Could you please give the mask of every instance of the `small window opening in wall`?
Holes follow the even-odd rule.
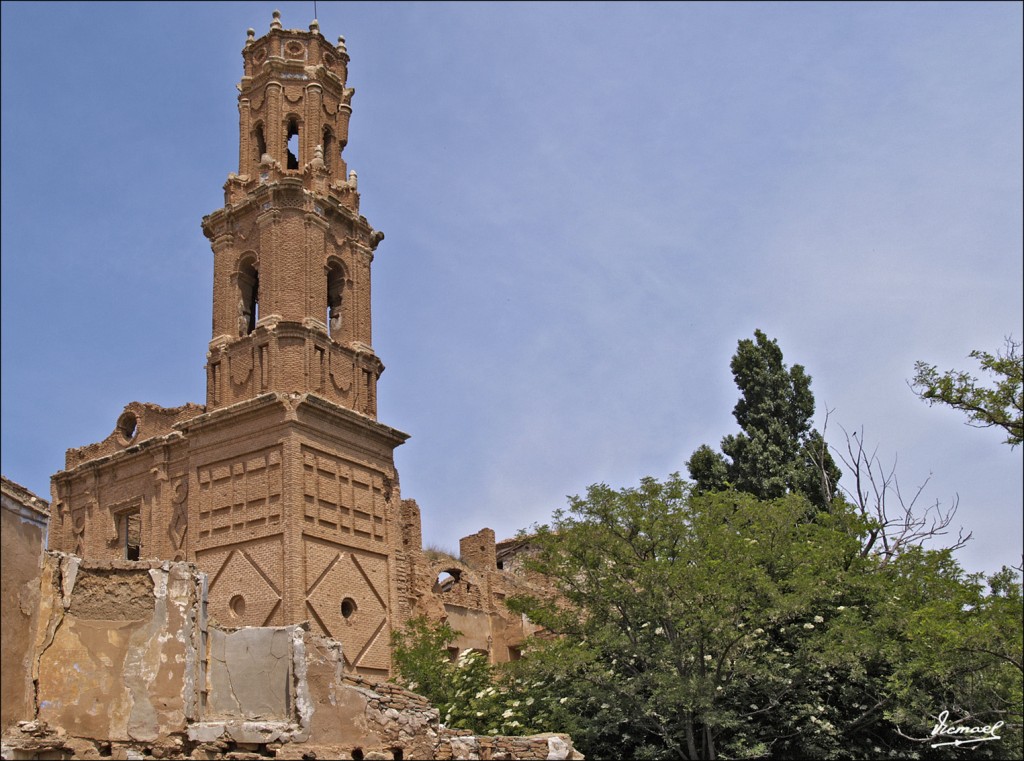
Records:
[[[287,169],[294,170],[300,168],[299,129],[296,120],[293,119],[288,121],[287,132],[287,143],[286,147],[287,159]]]
[[[256,163],[259,164],[262,160],[263,156],[267,151],[266,141],[262,124],[256,126],[255,133],[256,157]]]
[[[236,618],[241,618],[244,616],[246,608],[246,603],[245,599],[242,595],[236,594],[230,598],[228,606],[232,616]]]
[[[351,598],[344,598],[341,604],[341,613],[344,618],[348,619],[356,612],[357,608],[355,601]]]
[[[508,655],[509,661],[519,661],[522,657],[522,651],[520,647],[508,646]]]
[[[125,514],[123,521],[124,556],[126,560],[138,561],[140,557],[141,535],[141,518],[139,510]]]
[[[496,564],[497,569],[499,570],[503,570],[504,568],[504,563],[502,560],[498,560]]]
[[[363,761],[364,757],[364,754],[361,748],[353,748],[351,752],[351,758],[355,761]]]
[[[460,652],[458,647],[448,647],[447,650],[449,661],[454,662],[458,659],[459,653]]]
[[[404,754],[403,749],[399,748],[392,749],[393,753],[393,758],[397,761],[404,761]]]
[[[137,433],[137,419],[134,413],[130,412],[125,412],[120,417],[117,424],[117,428],[121,436],[127,441],[133,440]]]

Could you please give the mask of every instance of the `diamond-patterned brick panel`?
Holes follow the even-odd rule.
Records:
[[[387,560],[384,556],[333,546],[308,535],[305,539],[307,563],[307,606],[313,618],[326,634],[342,642],[345,661],[351,667],[388,669],[390,661],[388,646],[390,633],[387,623]],[[352,600],[355,609],[342,610],[346,600]]]
[[[257,545],[229,548],[221,548],[204,553],[197,553],[197,560],[200,566],[210,574],[209,597],[209,613],[225,626],[264,626],[273,624],[275,618],[279,617],[281,597],[279,586],[258,556],[268,554],[272,557],[280,554],[281,538],[277,537],[261,546]]]

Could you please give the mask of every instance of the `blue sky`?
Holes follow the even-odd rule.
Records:
[[[971,349],[996,350],[1022,327],[1022,5],[1014,3],[649,3],[319,3],[319,23],[327,39],[347,37],[354,111],[345,159],[359,174],[363,214],[386,235],[374,263],[374,348],[387,366],[379,387],[379,419],[413,435],[396,453],[403,496],[418,499],[426,542],[455,548],[459,537],[490,525],[501,538],[540,520],[595,481],[622,487],[680,470],[694,449],[737,430],[730,411],[738,398],[728,366],[738,340],[761,328],[811,374],[820,415],[831,409],[828,438],[841,445],[840,425],[862,432],[910,492],[932,473],[922,502],[961,500],[958,521],[976,537],[959,557],[971,571],[1019,563],[1022,552],[1022,452],[1005,447],[997,431],[968,428],[959,412],[924,406],[906,386],[916,360],[972,370]],[[210,333],[212,256],[199,220],[223,204],[222,183],[237,166],[237,91],[246,27],[264,35],[276,6],[286,28],[308,28],[314,3],[2,3],[2,470],[44,497],[67,449],[103,439],[132,399],[171,406],[205,399],[203,366]]]

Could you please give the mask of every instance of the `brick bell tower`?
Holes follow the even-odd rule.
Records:
[[[398,480],[392,453],[408,436],[376,421],[376,386],[384,367],[371,346],[371,264],[382,237],[360,214],[356,174],[348,171],[342,154],[347,142],[353,90],[347,86],[349,57],[342,37],[332,46],[321,34],[315,20],[306,31],[284,29],[276,11],[269,32],[257,40],[251,28],[243,51],[244,73],[239,86],[239,169],[225,184],[225,206],[202,220],[214,254],[213,333],[207,357],[207,414],[192,425],[197,453],[195,558],[210,575],[210,605],[214,613],[250,626],[303,621],[342,641],[348,665],[363,672],[387,672],[392,612],[397,610],[396,553],[400,554]]]
[[[277,11],[269,33],[257,41],[251,29],[243,52],[244,74],[239,86],[239,169],[225,184],[225,207],[204,218],[203,229],[214,250],[213,331],[207,368],[207,410],[214,410],[273,391],[314,393],[329,401],[372,418],[376,418],[376,383],[384,367],[373,351],[371,339],[370,270],[374,250],[383,238],[360,214],[355,172],[348,172],[342,153],[347,141],[353,89],[346,86],[349,57],[342,37],[334,47],[322,37],[314,20],[309,32],[283,29]]]
[[[239,167],[226,181],[224,207],[202,219],[214,256],[212,339],[207,353],[207,403],[170,409],[134,402],[126,406],[107,440],[67,452],[66,469],[52,477],[55,516],[50,547],[90,557],[188,559],[208,574],[210,614],[227,626],[285,625],[309,620],[311,628],[340,640],[349,670],[386,676],[390,668],[390,632],[404,614],[399,589],[406,575],[400,516],[402,510],[393,452],[409,436],[376,421],[376,384],[384,367],[372,348],[370,284],[374,250],[383,238],[360,214],[356,177],[341,157],[347,140],[353,90],[347,86],[348,57],[343,38],[331,46],[314,20],[308,31],[284,29],[276,11],[268,33],[258,39],[250,28],[243,52],[244,74],[239,85]]]

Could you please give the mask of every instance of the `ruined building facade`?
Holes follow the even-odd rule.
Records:
[[[371,265],[382,236],[360,213],[357,180],[344,161],[353,91],[348,85],[348,56],[343,38],[330,45],[314,20],[308,31],[284,29],[277,13],[268,33],[257,39],[251,29],[242,52],[244,71],[239,87],[239,166],[224,185],[224,206],[202,220],[214,257],[212,334],[207,355],[205,403],[169,408],[134,401],[127,405],[107,439],[67,452],[65,469],[53,477],[49,547],[93,561],[160,560],[193,562],[207,575],[209,615],[222,626],[286,626],[308,621],[313,632],[342,642],[345,670],[374,677],[390,674],[390,632],[418,613],[447,618],[464,633],[459,645],[487,651],[495,662],[514,658],[532,626],[506,611],[501,601],[520,587],[519,579],[499,568],[494,534],[486,529],[463,540],[462,559],[422,552],[419,507],[401,497],[393,453],[409,436],[377,420],[377,384],[384,367],[373,349],[371,323]]]

